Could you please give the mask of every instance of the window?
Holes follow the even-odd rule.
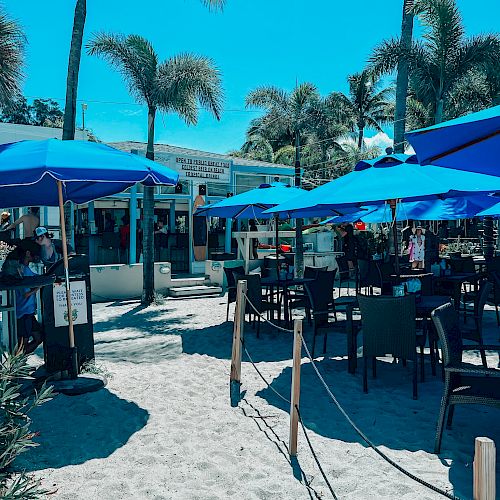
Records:
[[[236,174],[236,183],[235,190],[234,194],[239,194],[243,192],[248,191],[257,187],[267,182],[267,178],[266,175],[239,174]]]

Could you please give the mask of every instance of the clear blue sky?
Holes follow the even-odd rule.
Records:
[[[162,59],[181,52],[193,52],[212,57],[222,72],[226,110],[221,121],[217,122],[204,112],[197,127],[189,127],[172,115],[157,118],[156,141],[182,146],[222,152],[237,148],[242,144],[248,123],[255,113],[244,112],[244,99],[249,90],[264,84],[273,84],[291,90],[297,80],[314,82],[323,94],[336,90],[346,91],[346,76],[362,68],[372,48],[383,39],[397,34],[400,28],[402,0],[369,1],[323,0],[229,0],[223,13],[211,13],[197,0],[87,0],[87,19],[85,41],[95,32],[100,31],[141,34],[151,40]],[[64,98],[68,55],[75,0],[26,1],[4,0],[3,4],[10,15],[18,19],[24,27],[28,38],[26,77],[24,91],[27,96]],[[86,125],[94,130],[98,137],[106,141],[146,139],[146,114],[144,109],[135,105],[119,75],[100,59],[83,55],[80,74],[79,97],[87,102]],[[458,0],[468,35],[499,29],[500,5],[499,0]]]

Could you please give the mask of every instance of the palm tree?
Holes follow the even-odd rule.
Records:
[[[392,87],[381,88],[381,81],[372,73],[366,69],[361,72],[348,76],[349,88],[349,96],[339,92],[333,92],[327,98],[328,105],[338,113],[341,122],[349,123],[352,131],[357,131],[357,144],[360,150],[363,146],[363,141],[365,128],[369,127],[374,129],[378,132],[383,132],[381,127],[393,121],[394,105],[392,99],[393,91]]]
[[[410,75],[410,86],[415,96],[426,106],[431,106],[434,123],[440,123],[445,117],[449,117],[453,113],[448,113],[447,104],[455,86],[472,71],[476,70],[492,75],[500,63],[500,36],[496,34],[479,35],[471,38],[466,38],[463,23],[455,0],[416,0],[414,12],[419,15],[425,30],[422,41],[414,41],[410,48],[404,47],[399,39],[386,41],[376,48],[370,60],[376,72],[383,73],[393,72],[401,61],[407,61]]]
[[[138,35],[125,36],[121,35],[96,34],[88,45],[88,54],[102,57],[121,72],[131,94],[137,101],[146,105],[148,109],[148,139],[146,157],[154,161],[154,133],[156,111],[179,114],[187,124],[197,124],[199,105],[210,112],[216,119],[220,119],[222,108],[222,96],[220,73],[211,60],[205,57],[191,54],[180,54],[160,63],[158,56],[150,42]],[[144,187],[144,236],[143,240],[144,258],[143,270],[144,280],[142,301],[148,305],[154,301],[154,244],[153,240],[154,210],[154,187]]]
[[[409,78],[409,71],[407,59],[403,59],[398,62],[397,70],[395,104],[394,127],[394,149],[395,153],[404,153],[404,138],[406,123],[406,113]],[[414,15],[413,12],[413,0],[403,0],[403,13],[400,42],[401,46],[408,50],[411,46],[412,42],[413,26]]]
[[[86,18],[86,0],[77,0],[75,8],[74,19],[71,43],[69,55],[67,79],[66,84],[66,98],[63,122],[63,131],[62,140],[73,140],[75,136],[76,120],[76,108],[78,84],[84,29]]]
[[[278,130],[290,141],[288,145],[293,145],[295,154],[295,186],[301,186],[301,169],[300,165],[301,153],[301,136],[312,128],[313,123],[317,119],[321,98],[315,86],[310,83],[304,83],[296,86],[292,93],[273,86],[264,86],[251,91],[246,97],[246,106],[263,109],[265,113],[258,121],[259,128],[265,134],[266,130]],[[298,277],[302,276],[303,268],[303,252],[302,223],[301,219],[296,219],[296,245],[297,249],[295,266]]]
[[[11,19],[4,13],[0,11],[0,107],[7,107],[12,106],[20,96],[20,88],[23,78],[24,50],[26,39],[20,26],[17,22]]]

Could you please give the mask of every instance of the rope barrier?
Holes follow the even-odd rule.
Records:
[[[340,404],[319,371],[303,337],[301,335],[301,342],[315,372],[325,389],[337,408],[363,441],[383,459],[402,473],[411,479],[439,494],[444,496],[452,500],[460,500],[460,498],[446,491],[439,488],[416,476],[402,467],[380,450],[371,441],[354,422]],[[312,454],[329,489],[335,500],[337,498],[322,468],[310,441],[299,411],[298,407],[296,406],[297,413],[299,417],[299,421],[304,432],[305,437]],[[254,368],[255,368],[260,377],[273,392],[278,395],[281,399],[290,404],[290,401],[273,388],[258,369],[251,358],[242,340],[242,342],[245,352]],[[263,316],[245,294],[246,299],[255,313],[271,325],[281,330],[293,333],[293,330],[286,329],[273,323]]]
[[[325,473],[313,448],[308,435],[300,413],[298,406],[296,404],[295,408],[297,412],[302,429],[308,445],[315,461],[334,499],[335,500],[339,500],[335,493]]]
[[[274,327],[282,331],[288,332],[289,333],[293,333],[293,330],[282,327],[274,323],[269,320],[264,316],[262,314],[250,300],[247,294],[243,294],[245,297],[246,301],[260,318]]]
[[[306,353],[311,362],[313,368],[328,394],[338,409],[348,422],[367,445],[375,451],[380,456],[391,465],[411,479],[428,488],[435,492],[453,500],[460,500],[458,497],[429,483],[413,474],[405,469],[390,458],[375,446],[371,441],[357,426],[339,403],[322,376],[319,371],[314,360],[311,355],[309,350],[303,338],[302,339],[302,343]]]
[[[268,388],[284,401],[289,404],[291,404],[291,401],[285,397],[275,389],[271,386],[271,385],[265,378],[257,367],[255,363],[251,357],[247,349],[243,340],[241,340],[242,345],[246,355],[256,371],[260,377],[264,382]]]

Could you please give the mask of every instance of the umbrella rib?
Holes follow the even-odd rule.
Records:
[[[431,163],[442,158],[458,152],[462,150],[484,141],[488,140],[500,134],[500,130],[499,130],[480,138],[472,140],[467,143],[463,144],[452,149],[434,156],[429,159],[430,164]]]

